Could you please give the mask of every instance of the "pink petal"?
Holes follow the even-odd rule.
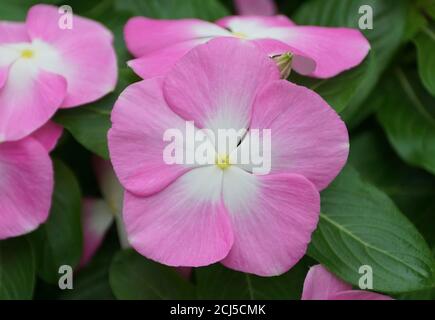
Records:
[[[55,148],[57,143],[63,132],[63,127],[51,121],[49,121],[42,127],[32,134],[32,137],[39,141],[46,149],[49,153],[50,152]]]
[[[41,70],[35,69],[29,59],[20,59],[14,63],[10,69],[9,75],[5,85],[0,91],[0,135],[5,140],[18,140],[28,135],[46,123],[53,115],[61,104],[65,96],[67,85],[65,79],[61,76]]]
[[[212,40],[205,44],[197,47],[191,51],[179,61],[166,78],[163,89],[165,97],[171,108],[186,120],[193,120],[198,127],[214,130],[231,128],[236,130],[248,127],[252,105],[258,90],[268,82],[279,78],[279,71],[274,62],[265,55],[251,43],[234,38],[225,37]]]
[[[208,38],[197,39],[176,43],[167,47],[151,52],[128,62],[128,65],[133,69],[136,74],[145,79],[166,75],[181,58],[188,52],[195,47],[210,40]]]
[[[28,12],[26,24],[31,39],[39,39],[55,47],[59,52],[63,59],[62,67],[57,66],[56,72],[67,78],[68,88],[68,93],[62,107],[68,108],[96,101],[114,89],[117,81],[117,64],[115,52],[112,44],[113,37],[110,31],[101,24],[89,19],[83,18],[77,15],[73,15],[73,29],[61,29],[58,25],[60,17],[57,7],[46,5],[35,5]]]
[[[237,11],[240,15],[258,15],[271,16],[275,14],[277,10],[274,0],[234,0]]]
[[[359,30],[347,28],[331,28],[311,26],[297,26],[289,28],[277,28],[269,30],[271,37],[284,42],[315,60],[316,64],[316,69],[310,76],[321,78],[326,78],[333,77],[360,64],[367,55],[370,49],[370,45],[368,41]]]
[[[395,300],[390,297],[385,295],[384,295],[368,291],[358,290],[349,290],[351,291],[347,291],[339,292],[330,296],[328,300]]]
[[[114,219],[114,217],[105,201],[91,198],[87,198],[83,200],[82,217],[82,221],[84,242],[83,253],[79,265],[81,267],[85,266],[92,258],[102,243],[106,234],[110,227]]]
[[[164,134],[167,129],[177,129],[181,132],[185,132],[186,123],[168,107],[162,95],[162,79],[155,78],[133,84],[122,93],[116,103],[112,113],[112,127],[109,133],[109,146],[112,162],[116,173],[122,185],[129,191],[138,195],[150,195],[161,190],[193,166],[185,164],[166,164],[163,159],[164,149],[171,143],[163,140]],[[176,150],[185,153],[185,145]]]
[[[125,196],[124,207],[124,218],[130,244],[141,254],[158,262],[172,266],[188,266],[197,267],[211,264],[221,260],[228,254],[233,242],[233,237],[229,218],[221,199],[222,177],[222,171],[216,165],[193,169],[178,179],[162,191],[150,197],[137,197],[127,192]]]
[[[0,89],[2,89],[5,84],[6,83],[9,71],[9,65],[7,66],[0,66]]]
[[[0,239],[18,236],[28,233],[36,229],[41,223],[45,222],[48,217],[53,189],[53,170],[51,160],[46,149],[33,138],[28,138],[15,142],[0,143]]]
[[[272,157],[272,173],[283,173],[288,172],[302,175],[314,183],[319,190],[324,189],[338,174],[346,163],[349,151],[348,133],[344,123],[333,109],[316,93],[304,87],[298,86],[287,81],[275,81],[268,86],[260,93],[255,102],[251,125],[251,129],[271,129]]]
[[[320,196],[313,184],[302,176],[290,174],[255,176],[235,167],[230,167],[224,173],[223,196],[226,207],[231,217],[234,235],[234,244],[229,254],[222,262],[226,266],[241,271],[256,274],[262,276],[272,276],[281,274],[287,271],[303,257],[317,224],[320,210]]]
[[[269,17],[265,16],[258,15],[256,16],[231,16],[225,17],[215,22],[220,26],[229,29],[233,32],[243,33],[247,35],[251,35],[259,32],[263,32],[265,29],[273,27],[290,27],[296,24],[287,17],[288,16],[282,15],[278,15]]]
[[[325,268],[321,265],[317,265],[312,267],[311,267],[305,279],[302,296],[301,300],[329,300],[331,296],[342,291],[352,290],[352,285],[346,283],[331,273]]]
[[[29,36],[28,36],[25,24],[18,22],[0,21],[0,45],[7,43],[24,42],[29,42],[30,40]]]
[[[217,36],[224,36],[230,34],[226,30],[208,22],[195,19],[167,20],[159,20],[142,17],[134,17],[127,22],[124,31],[124,36],[128,50],[136,57],[139,57],[170,46],[183,42],[188,42],[192,40],[207,39]]]

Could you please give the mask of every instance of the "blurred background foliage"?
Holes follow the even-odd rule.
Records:
[[[112,227],[103,244],[89,265],[76,270],[73,290],[59,291],[57,284],[59,264],[78,265],[82,253],[81,200],[84,196],[102,197],[91,163],[95,155],[108,159],[107,132],[110,127],[110,112],[119,93],[128,85],[139,80],[125,64],[130,58],[123,41],[123,26],[129,18],[138,15],[164,19],[197,18],[211,21],[235,13],[231,0],[68,0],[0,0],[0,20],[24,21],[28,8],[37,3],[73,6],[74,13],[100,21],[114,33],[119,65],[119,82],[115,91],[99,101],[79,108],[59,111],[54,120],[67,128],[55,152],[55,189],[50,219],[31,235],[0,242],[0,299],[159,299],[163,298],[270,299],[299,299],[304,279],[310,265],[321,263],[344,280],[357,286],[359,275],[357,271],[360,265],[367,264],[374,268],[374,289],[402,299],[435,299],[435,293],[435,84],[435,1],[426,0],[278,0],[279,11],[299,24],[358,27],[359,6],[369,4],[374,10],[374,29],[363,31],[373,47],[364,64],[332,79],[322,80],[311,79],[292,74],[289,80],[304,85],[318,92],[344,119],[350,131],[351,151],[348,166],[330,187],[322,193],[322,211],[319,225],[306,257],[285,275],[271,278],[262,278],[229,270],[219,265],[195,269],[189,282],[182,278],[174,269],[149,261],[130,249],[122,250],[119,244],[116,228]]]

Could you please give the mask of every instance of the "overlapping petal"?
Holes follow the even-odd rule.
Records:
[[[148,197],[138,197],[126,192],[124,206],[124,218],[130,244],[139,252],[146,257],[171,266],[190,266],[195,267],[208,265],[221,260],[227,255],[233,243],[233,234],[229,217],[223,203],[221,194],[222,184],[222,171],[215,166],[192,169],[160,192]]]
[[[271,134],[271,173],[293,173],[302,175],[315,184],[318,190],[322,190],[335,178],[346,163],[349,151],[348,133],[345,125],[336,112],[316,93],[308,89],[283,80],[270,83],[259,95],[255,101],[250,129],[269,129]],[[245,139],[240,147],[242,150],[246,150],[244,144],[250,140]]]
[[[52,121],[50,121],[31,135],[34,138],[45,147],[48,152],[50,152],[56,147],[57,143],[63,132],[63,128],[59,125]]]
[[[275,14],[277,10],[274,0],[235,0],[235,5],[237,10],[240,15],[261,15],[270,16]]]
[[[246,41],[233,38],[218,38],[198,47],[187,54],[171,71],[166,78],[163,89],[165,97],[171,108],[184,119],[193,120],[199,128],[206,128],[216,132],[220,129],[247,129],[251,115],[252,105],[258,91],[270,81],[279,79],[280,75],[277,66],[252,44]]]
[[[320,264],[315,266],[311,267],[305,279],[303,289],[302,300],[392,300],[391,297],[373,292],[360,290],[352,290],[352,286],[346,283],[331,273],[324,267]]]
[[[50,119],[64,100],[67,88],[67,82],[63,77],[51,72],[45,71],[35,67],[28,59],[20,59],[11,66],[8,77],[4,86],[0,91],[0,136],[3,140],[12,141],[22,139],[40,127]]]
[[[68,85],[68,91],[61,107],[73,107],[97,100],[114,89],[117,78],[117,69],[116,56],[112,45],[113,37],[109,30],[97,22],[75,15],[73,19],[72,29],[63,29],[59,27],[59,14],[56,7],[47,5],[36,5],[29,10],[26,22],[27,31],[32,41],[38,40],[54,48],[60,57],[56,63],[47,62],[44,66],[49,71],[59,74],[66,78]]]
[[[47,219],[51,203],[51,199],[53,188],[53,172],[52,163],[47,151],[36,139],[31,138],[27,138],[16,142],[5,142],[0,144],[0,239],[18,236],[28,233],[34,230]]]
[[[311,239],[311,235],[317,225],[320,209],[320,196],[314,185],[302,176],[291,174],[284,174],[257,176],[248,173],[236,167],[231,167],[224,172],[223,183],[223,196],[225,205],[230,215],[234,234],[234,244],[228,255],[222,262],[226,266],[237,270],[264,276],[278,275],[287,271],[303,257]]]

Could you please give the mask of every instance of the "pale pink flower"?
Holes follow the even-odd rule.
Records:
[[[391,297],[369,291],[359,290],[353,290],[351,285],[338,278],[321,265],[317,265],[310,268],[305,280],[303,289],[302,300],[392,300]]]
[[[4,141],[14,141],[24,138],[46,123],[59,108],[70,108],[97,100],[114,89],[117,79],[117,68],[115,52],[112,45],[113,37],[111,33],[99,23],[74,15],[72,29],[61,29],[58,24],[61,17],[56,7],[45,5],[35,5],[29,11],[25,23],[10,22],[0,21],[0,143]]]
[[[219,38],[197,47],[180,60],[166,77],[146,80],[129,86],[120,96],[112,113],[112,127],[109,133],[109,147],[115,171],[125,190],[123,214],[129,241],[134,248],[146,257],[171,266],[205,266],[221,260],[225,266],[238,270],[265,276],[281,274],[293,266],[305,253],[318,220],[320,206],[319,191],[327,186],[341,170],[347,159],[349,146],[347,128],[335,112],[318,94],[279,78],[279,72],[274,62],[250,42],[229,38]],[[193,121],[197,127],[218,130],[222,128],[271,129],[272,167],[269,175],[253,175],[249,169],[229,162],[224,166],[216,164],[202,166],[198,165],[168,164],[163,161],[163,150],[167,143],[162,140],[165,131],[170,128],[184,128],[186,121]]]
[[[18,141],[0,143],[0,239],[13,237],[28,233],[34,230],[47,219],[50,207],[53,188],[53,168],[49,153],[55,146],[62,132],[62,128],[54,123],[50,122],[30,136]]]
[[[280,15],[271,17],[259,16],[234,16],[223,18],[214,23],[193,19],[171,20],[158,20],[142,17],[135,17],[129,20],[124,31],[126,44],[129,50],[136,58],[127,64],[140,76],[145,79],[156,76],[164,75],[178,60],[193,48],[214,38],[221,37],[235,37],[253,43],[271,57],[290,52],[293,56],[292,63],[292,69],[301,74],[319,78],[328,78],[359,65],[367,55],[370,49],[370,44],[359,30],[348,28],[340,28],[309,26],[297,26],[285,16]]]

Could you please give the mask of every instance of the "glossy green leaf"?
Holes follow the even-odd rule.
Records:
[[[197,18],[205,20],[213,21],[225,16],[229,15],[228,9],[217,0],[185,0],[181,1],[177,0],[149,0],[145,1],[139,0],[116,0],[117,8],[130,12],[134,15],[146,16],[149,17],[163,19]]]
[[[349,161],[357,170],[362,176],[366,180],[375,185],[387,194],[397,204],[399,208],[415,225],[420,232],[425,238],[431,248],[435,250],[435,233],[433,232],[435,224],[435,186],[435,177],[424,170],[406,165],[396,154],[379,128],[363,131],[351,140],[351,149]]]
[[[354,95],[358,93],[360,88],[363,83],[365,78],[370,70],[370,64],[374,62],[371,54],[365,61],[359,66],[349,71],[343,73],[331,79],[315,79],[301,76],[293,72],[290,77],[290,81],[306,87],[317,92],[321,96],[334,108],[336,112],[342,112],[348,105],[354,96]]]
[[[78,263],[81,257],[82,251],[81,207],[81,192],[77,181],[71,170],[57,159],[54,163],[55,173],[55,184],[51,210],[47,222],[40,227],[32,236],[32,244],[34,244],[37,251],[38,265],[38,273],[41,278],[50,283],[57,283],[59,276],[59,267],[63,265],[68,265],[74,268]]]
[[[413,40],[417,48],[418,56],[418,64],[419,74],[422,81],[427,90],[435,97],[435,33],[432,29],[428,27],[424,27],[422,32]]]
[[[131,249],[120,251],[115,257],[110,268],[110,283],[115,296],[119,299],[128,300],[157,299],[155,300],[182,299],[190,299],[194,297],[194,289],[192,285],[181,277],[174,269],[146,259]]]
[[[387,135],[390,142],[402,159],[408,163],[425,169],[435,174],[435,98],[429,95],[422,87],[419,83],[418,77],[411,73],[406,73],[400,69],[396,69],[394,73],[383,81],[381,93],[382,92],[378,114],[378,118]]]
[[[371,46],[372,61],[361,82],[344,109],[342,115],[349,127],[353,127],[373,111],[367,107],[364,102],[374,88],[380,76],[387,66],[392,57],[399,47],[405,29],[407,9],[407,2],[403,0],[354,0],[350,1],[334,0],[311,0],[305,2],[299,9],[293,17],[298,24],[327,26],[334,27],[345,27],[358,28],[361,15],[359,12],[359,8],[364,5],[370,5],[373,9],[373,30],[361,30],[370,42]],[[353,92],[345,87],[344,91]],[[346,96],[346,101],[350,98]]]
[[[62,110],[56,114],[55,121],[65,127],[73,136],[76,140],[89,150],[108,160],[109,156],[107,141],[107,133],[111,126],[110,115],[113,107],[119,95],[126,86],[136,81],[137,78],[130,69],[125,68],[120,70],[118,85],[114,92],[108,95],[99,101],[80,107],[66,110]]]
[[[219,264],[217,264],[207,267],[195,269],[196,280],[197,284],[197,294],[199,299],[218,299],[257,300],[286,299],[299,300],[302,293],[303,283],[308,270],[308,259],[303,259],[289,271],[281,276],[273,277],[260,277],[231,270]]]
[[[435,262],[432,253],[421,235],[403,214],[398,209],[389,197],[374,186],[362,180],[356,171],[350,167],[346,167],[339,176],[322,194],[322,200],[321,213],[318,227],[313,235],[308,254],[347,282],[357,285],[361,276],[358,269],[365,264],[373,269],[373,285],[375,291],[394,293],[425,289],[433,286]]]
[[[36,273],[36,263],[34,253],[26,238],[21,237],[0,241],[0,300],[32,299],[35,285]]]

